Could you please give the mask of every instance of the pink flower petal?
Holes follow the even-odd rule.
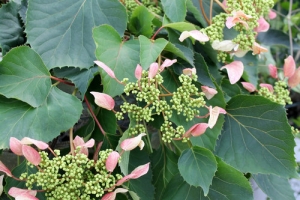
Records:
[[[125,182],[126,182],[131,179],[134,175],[130,174],[126,176],[125,176],[121,179],[117,181],[116,186],[120,186],[121,185]]]
[[[134,169],[131,173],[132,177],[130,178],[135,179],[136,179],[144,175],[148,172],[150,163],[146,163],[148,164],[142,165]]]
[[[0,161],[0,171],[5,173],[7,176],[12,177],[13,176],[10,170]]]
[[[140,149],[142,149],[141,146],[142,148],[144,141],[143,143],[142,136],[143,136],[147,135],[144,133],[142,133],[137,136],[132,138],[126,139],[125,140],[121,142],[120,146],[123,150],[128,151],[129,151],[137,147],[138,146],[140,146]]]
[[[24,194],[20,195],[19,194],[16,198],[15,196],[15,200],[40,200],[38,198],[29,194]]]
[[[112,72],[112,68],[111,70],[107,65],[100,61],[94,61],[95,65],[96,64],[101,68],[112,78],[116,79],[116,77],[113,71]]]
[[[272,78],[278,78],[277,69],[277,67],[275,65],[269,64],[268,67],[270,75]]]
[[[299,83],[300,85],[300,67],[298,67],[294,74],[288,79],[288,84],[291,88],[296,87]]]
[[[25,158],[32,164],[36,166],[41,162],[41,158],[39,153],[33,148],[31,146],[23,145],[22,147],[22,151]]]
[[[114,190],[116,191],[110,192],[104,195],[101,199],[102,200],[115,200],[117,192],[118,193],[124,193],[128,191],[127,189],[122,188],[118,188],[116,189]]]
[[[90,148],[94,146],[95,142],[95,140],[93,139],[88,140],[84,145],[81,146],[85,147]]]
[[[187,131],[186,132],[183,136],[186,137],[190,137],[190,135],[195,136],[193,137],[199,136],[205,133],[206,129],[207,129],[208,125],[207,123],[198,123],[194,125]]]
[[[159,67],[161,73],[164,69],[165,68],[171,66],[176,62],[177,62],[177,59],[169,60],[171,59],[166,59],[160,67],[160,69]]]
[[[267,88],[271,93],[274,91],[273,86],[269,84],[262,83],[258,85],[261,87]]]
[[[157,73],[159,68],[158,63],[152,63],[149,68],[148,77],[149,78],[151,79],[155,77]]]
[[[49,146],[47,143],[40,141],[36,140],[26,137],[24,137],[21,141],[22,144],[26,144],[28,145],[33,144],[40,149],[43,150],[47,149]]]
[[[136,67],[135,72],[135,77],[139,80],[140,80],[142,76],[142,72],[143,70],[141,66],[141,65],[138,64]]]
[[[227,17],[226,22],[225,24],[228,29],[230,29],[237,24],[236,23],[234,20],[236,18],[232,17]]]
[[[231,51],[239,45],[233,42],[231,41],[233,40],[226,40],[220,41],[216,40],[212,42],[212,48],[219,51],[223,51],[228,52],[226,51]]]
[[[85,143],[83,139],[84,138],[82,138],[78,136],[77,136],[73,139],[73,143],[75,147],[75,148],[79,146],[83,146]]]
[[[259,32],[264,32],[268,31],[270,26],[268,22],[262,17],[260,17],[258,21],[258,25],[255,29],[254,27],[254,31]]]
[[[251,83],[247,82],[241,82],[241,83],[245,89],[249,91],[249,92],[253,92],[256,91],[256,87]]]
[[[180,40],[181,42],[187,38],[190,37],[195,38],[193,39],[197,40],[201,42],[204,42],[209,41],[209,37],[205,34],[198,30],[193,30],[191,31],[186,31],[182,32],[182,33],[179,38],[179,42]]]
[[[292,56],[288,56],[284,61],[284,65],[283,69],[284,73],[284,77],[290,78],[288,77],[290,77],[294,74],[296,69],[296,65],[293,57]]]
[[[36,190],[32,190],[22,189],[14,187],[11,187],[9,191],[8,192],[9,195],[16,198],[16,197],[26,194],[33,196],[36,196],[37,192]]]
[[[106,168],[109,172],[113,172],[113,171],[117,165],[118,162],[120,157],[119,153],[115,151],[114,151],[110,153],[106,161]]]
[[[252,52],[253,55],[262,54],[260,53],[268,52],[268,49],[265,48],[258,44],[259,43],[254,42],[254,44],[253,44],[252,48],[253,54]]]
[[[218,93],[217,90],[213,89],[214,88],[210,88],[207,86],[201,86],[201,88],[205,95],[208,100],[212,98],[214,95]]]
[[[270,10],[268,14],[269,18],[269,19],[273,19],[276,18],[277,15],[276,12],[275,12],[272,10]]]
[[[18,139],[14,137],[10,137],[10,150],[15,154],[21,156],[23,155],[22,150],[22,148],[23,144]]]
[[[244,67],[242,62],[240,61],[233,61],[233,62],[229,64],[222,67],[221,70],[225,68],[226,70],[227,68],[227,72],[228,74],[229,80],[231,84],[235,84],[241,77],[243,73]]]
[[[209,111],[210,115],[208,123],[208,127],[213,128],[216,123],[218,119],[218,117],[220,113],[222,114],[226,114],[226,111],[223,109],[217,106],[216,106],[212,108],[212,106],[210,106]]]
[[[113,110],[114,106],[115,106],[115,102],[113,98],[110,96],[104,93],[94,92],[89,92],[94,96],[96,105],[98,105],[98,106],[108,110]]]

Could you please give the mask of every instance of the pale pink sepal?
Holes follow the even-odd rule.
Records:
[[[0,197],[2,195],[3,191],[3,181],[4,175],[1,175],[0,178]]]
[[[183,137],[190,137],[191,135],[197,137],[195,136],[199,136],[203,134],[204,134],[208,126],[208,124],[206,123],[198,123],[194,125],[189,129],[189,130],[184,133]]]
[[[275,19],[277,16],[276,12],[275,12],[272,10],[270,10],[268,14],[270,20],[271,19]]]
[[[151,163],[146,163],[148,164],[142,165],[140,166],[135,169],[128,175],[119,180],[116,184],[116,186],[122,185],[125,181],[126,182],[131,179],[136,179],[143,175],[144,175],[148,172],[149,168],[149,164]]]
[[[195,73],[196,75],[196,68],[187,68],[183,69],[183,74],[190,76],[194,75]]]
[[[287,57],[284,61],[284,68],[283,66],[284,77],[290,78],[288,77],[290,77],[294,74],[296,69],[296,65],[293,57],[291,55]]]
[[[204,93],[207,99],[210,100],[214,95],[218,93],[217,90],[216,90],[213,88],[211,88],[207,86],[201,86],[201,89]]]
[[[155,77],[158,71],[159,67],[158,63],[154,62],[156,63],[152,63],[149,68],[148,77],[149,78],[151,79]]]
[[[115,200],[117,192],[118,193],[125,193],[129,190],[122,188],[118,188],[116,189],[112,192],[110,192],[104,195],[101,199],[102,200]]]
[[[198,30],[194,30],[190,31],[183,31],[180,36],[179,38],[179,42],[180,40],[181,42],[187,38],[190,37],[195,38],[193,39],[197,40],[201,42],[204,42],[209,41],[209,37],[205,34]]]
[[[94,61],[95,65],[96,64],[101,68],[112,78],[116,79],[116,77],[114,73],[111,68],[110,69],[107,65],[100,61]]]
[[[230,83],[233,84],[234,84],[240,79],[242,75],[244,70],[244,66],[242,62],[240,61],[234,61],[222,67],[221,70],[225,68],[226,70],[227,68],[227,71]]]
[[[114,99],[110,96],[104,93],[96,92],[89,92],[94,96],[95,100],[94,100],[96,104],[97,106],[98,104],[98,106],[108,110],[113,110],[113,109],[115,105],[115,103]]]
[[[275,65],[271,64],[269,64],[268,67],[270,75],[272,78],[278,78],[278,76],[277,67]]]
[[[272,85],[270,84],[262,83],[258,85],[261,87],[267,88],[271,93],[274,91],[274,90]]]
[[[14,187],[12,187],[8,192],[9,195],[13,197],[15,197],[15,199],[24,200],[37,200],[39,199],[35,197],[37,193],[37,191],[35,190],[31,190],[21,189]]]
[[[137,64],[135,71],[135,77],[139,80],[140,80],[142,76],[142,72],[143,70],[141,66],[142,65]]]
[[[249,92],[253,92],[256,91],[256,87],[251,83],[247,82],[241,82],[241,83],[245,89],[249,91]]]
[[[23,144],[18,139],[14,137],[10,137],[10,150],[15,154],[21,156],[23,155],[22,148]]]
[[[233,42],[231,41],[233,40],[226,40],[220,41],[216,40],[214,41],[213,41],[211,45],[212,45],[212,48],[219,51],[223,51],[228,52],[226,51],[231,51],[237,47],[238,47],[238,44],[237,44]]]
[[[298,67],[295,72],[288,80],[288,84],[291,88],[296,87],[299,83],[300,85],[300,67]]]
[[[0,171],[6,174],[7,176],[12,177],[13,176],[11,172],[2,162],[1,160],[0,163]]]
[[[251,54],[256,55],[258,55],[265,52],[268,52],[268,49],[265,48],[258,44],[259,43],[254,42],[253,46],[252,44],[252,49],[253,53]]]
[[[137,136],[132,138],[126,139],[125,140],[121,142],[120,146],[123,150],[128,151],[129,151],[137,147],[138,145],[140,148],[140,150],[142,150],[144,146],[144,141],[143,143],[142,137],[146,135],[145,133],[142,133]]]
[[[233,11],[233,16],[231,17],[227,17],[225,24],[228,29],[232,28],[234,26],[238,23],[240,23],[247,29],[249,28],[247,22],[245,21],[244,20],[247,20],[253,17],[249,15],[247,15],[242,11]],[[243,20],[242,19],[240,18],[243,18]]]
[[[110,153],[106,161],[106,168],[109,172],[113,172],[113,171],[117,165],[118,162],[120,157],[119,153],[115,151],[114,151]]]
[[[171,66],[176,62],[177,62],[177,59],[169,60],[171,59],[166,59],[162,64],[159,69],[161,73],[164,69],[165,68]]]
[[[47,143],[33,139],[26,137],[24,137],[21,141],[22,144],[24,144],[28,145],[33,144],[40,149],[43,150],[47,149],[49,146]]]
[[[41,158],[39,153],[33,148],[31,146],[23,145],[22,147],[22,151],[25,158],[32,164],[36,166],[41,162]]]
[[[261,16],[258,20],[258,25],[255,29],[254,27],[254,31],[259,32],[265,32],[269,30],[270,26],[268,22],[262,17]]]
[[[219,114],[226,114],[226,111],[224,109],[217,106],[216,106],[212,108],[212,106],[210,106],[209,109],[210,116],[209,117],[208,126],[209,128],[213,128],[217,121],[219,116]]]

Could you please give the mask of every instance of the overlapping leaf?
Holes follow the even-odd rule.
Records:
[[[185,20],[186,12],[186,0],[177,1],[171,0],[162,0],[161,2],[165,13],[172,22],[181,22]]]
[[[24,46],[12,49],[3,59],[0,63],[0,93],[8,98],[15,98],[27,103],[33,107],[36,107],[43,104],[49,93],[51,85],[50,74],[38,54],[28,47]]]
[[[291,132],[291,129],[287,121],[284,106],[272,102],[260,96],[255,96],[239,95],[234,97],[228,102],[227,113],[225,119],[225,124],[216,149],[217,155],[221,157],[224,161],[242,172],[261,173],[273,174],[284,177],[292,177],[296,175],[295,167],[296,165],[294,157],[293,149],[295,145],[294,138]]]
[[[142,6],[138,6],[132,13],[130,18],[130,22],[128,26],[129,30],[134,34],[138,36],[139,35],[149,37],[151,36],[153,32],[152,21],[154,17],[154,15],[150,13],[146,7]]]
[[[30,1],[28,6],[26,32],[27,33],[28,41],[32,48],[40,54],[48,69],[56,67],[71,66],[83,68],[88,68],[93,65],[93,61],[95,60],[95,45],[92,38],[92,28],[102,24],[109,24],[115,28],[120,35],[122,35],[126,27],[127,19],[126,10],[119,0],[88,0],[90,1],[80,0],[75,1],[71,0],[64,0],[66,1],[55,0],[51,1],[45,0],[39,1]]]

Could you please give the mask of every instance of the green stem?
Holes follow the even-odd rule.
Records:
[[[150,150],[150,153],[153,153],[151,142],[147,128],[145,121],[143,119],[143,125],[144,123],[145,130],[147,137],[148,142]]]

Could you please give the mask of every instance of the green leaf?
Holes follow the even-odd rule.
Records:
[[[72,66],[82,68],[88,68],[93,65],[93,61],[95,60],[95,45],[92,38],[92,28],[104,24],[108,24],[112,26],[117,30],[118,34],[123,35],[126,28],[127,18],[125,7],[121,4],[119,0],[88,0],[90,1],[82,0],[75,1],[71,0],[63,0],[65,1],[55,0],[52,1],[44,0],[38,1],[30,1],[28,6],[26,30],[28,42],[31,46],[43,59],[48,69],[56,67]]]
[[[161,3],[163,7],[165,13],[172,22],[181,22],[185,20],[186,12],[186,0],[175,1],[173,0],[162,0]]]
[[[119,35],[114,28],[108,25],[103,25],[98,27],[94,28],[93,32],[93,36],[97,47],[96,50],[96,55],[97,59],[103,62],[113,70],[117,78],[120,80],[127,77],[131,82],[136,80],[134,74],[136,66],[140,61],[140,46],[138,40],[131,40],[124,42],[121,39]],[[118,83],[113,79],[102,70],[101,71],[102,82],[104,86],[104,92],[111,96],[115,96],[123,93],[124,86]]]
[[[295,198],[289,182],[288,179],[269,174],[259,174],[255,175],[252,175],[252,177],[260,188],[261,189],[273,200],[283,200],[281,199],[288,200],[294,200]]]
[[[295,145],[294,137],[291,132],[291,129],[287,121],[285,110],[283,106],[272,102],[260,96],[239,95],[234,97],[229,101],[226,109],[225,122],[223,130],[218,142],[216,150],[217,155],[221,157],[224,161],[242,172],[275,174],[286,178],[296,176],[295,166],[294,151],[293,149]]]
[[[27,103],[33,107],[37,107],[43,104],[48,95],[50,91],[51,85],[50,74],[38,54],[28,47],[26,46],[16,48],[12,49],[3,59],[0,63],[0,93],[8,98],[15,98]]]
[[[203,85],[208,86],[212,88],[215,88],[215,86],[212,80],[212,78],[209,72],[209,71],[208,67],[202,55],[197,53],[195,53],[195,65],[198,78],[197,81]]]
[[[22,20],[23,24],[26,24],[26,14],[28,6],[28,0],[21,0],[20,8],[18,12]]]
[[[242,62],[244,66],[244,72],[242,78],[246,81],[251,83],[256,86],[257,86],[258,78],[258,60],[257,56],[252,55],[252,53],[248,52],[245,56],[241,58],[235,57],[235,60],[238,60]]]
[[[137,36],[139,35],[143,35],[147,37],[149,37],[152,35],[153,31],[152,25],[152,21],[154,17],[154,15],[150,13],[146,7],[144,6],[138,6],[132,13],[130,19],[130,21],[128,27],[131,32]]]
[[[184,151],[181,155],[178,162],[178,167],[181,175],[188,184],[195,186],[199,186],[203,189],[205,196],[207,195],[209,190],[209,186],[211,185],[214,175],[217,170],[217,163],[215,157],[213,153],[207,149],[201,147],[195,146],[192,147],[192,148]]]
[[[34,108],[23,102],[16,100],[8,99],[0,95],[0,133],[0,149],[4,149],[9,147],[9,141],[10,137],[14,137],[21,139],[24,137],[28,137],[47,142],[59,135],[63,131],[65,131],[74,125],[80,117],[82,110],[81,102],[75,97],[63,92],[56,88],[52,87],[46,101],[40,107]]]
[[[231,84],[229,80],[230,79],[224,78],[221,83],[222,90],[225,95],[225,97],[227,101],[231,99],[233,97],[239,94],[241,94],[241,89],[238,84]]]
[[[168,41],[162,38],[160,38],[156,40],[153,41],[142,35],[139,36],[140,50],[140,60],[141,66],[145,69],[147,69],[150,65],[151,63],[155,62],[158,57],[168,43]]]
[[[69,80],[73,83],[74,83],[76,88],[78,88],[79,92],[80,92],[82,97],[81,98],[83,99],[89,85],[93,79],[95,75],[99,72],[99,67],[92,67],[88,69],[83,69],[71,67],[70,68],[66,67],[62,68],[54,68],[54,70],[53,70],[55,75],[60,78],[65,78]]]
[[[181,32],[186,31],[190,31],[195,30],[197,29],[194,24],[186,22],[178,22],[174,23],[164,24],[163,27],[167,28],[171,28],[177,30]]]
[[[140,177],[137,179],[131,179],[129,182],[129,190],[133,191],[143,200],[150,200],[154,199],[154,187],[152,184],[152,171],[150,166],[148,173]],[[134,170],[138,166],[146,164],[150,162],[146,149],[141,150],[138,148],[133,149],[130,154],[129,166],[129,170],[130,172]]]
[[[187,0],[186,2],[187,10],[193,14],[196,20],[198,20],[203,27],[206,27],[207,26],[207,22],[205,20],[203,16],[199,11],[196,6],[195,7],[192,1],[193,0]]]
[[[194,66],[194,64],[193,51],[187,47],[183,46],[184,45],[174,44],[169,42],[166,46],[164,50],[172,53],[186,61],[191,65]]]
[[[170,181],[175,175],[179,173],[177,165],[178,160],[178,156],[175,154],[165,146],[160,146],[160,148],[152,154],[151,158],[151,162],[153,166],[153,183],[155,187],[155,199],[161,199],[164,191]]]
[[[23,26],[18,16],[18,11],[20,6],[16,3],[12,1],[11,1],[6,4],[2,4],[2,6],[0,9],[0,46],[2,49],[3,56],[4,55],[13,47],[15,47],[24,44],[25,40],[25,37],[23,31]]]

